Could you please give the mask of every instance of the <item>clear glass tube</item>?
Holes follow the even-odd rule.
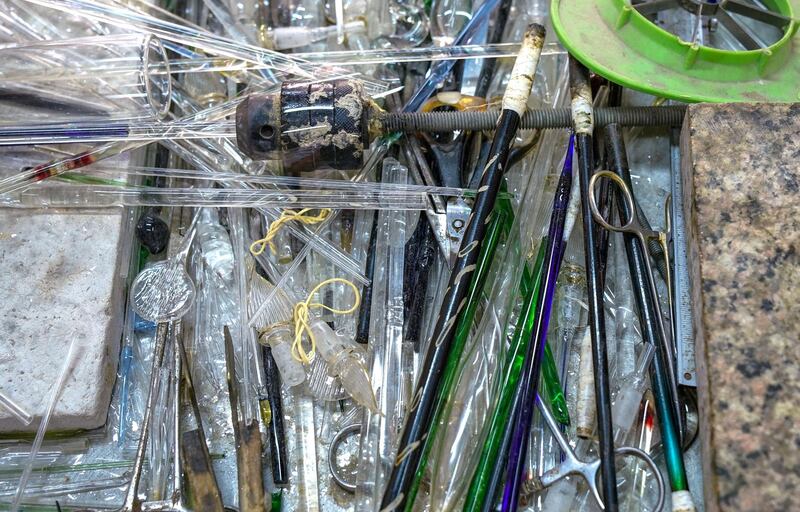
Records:
[[[73,170],[80,169],[99,161],[143,146],[149,143],[149,139],[142,141],[125,141],[107,144],[73,155],[55,160],[26,169],[0,180],[0,195],[24,189],[33,184]],[[235,99],[230,101],[189,115],[182,120],[187,121],[214,121],[232,114],[241,99]]]
[[[100,208],[122,206],[181,206],[206,207],[213,206],[243,208],[263,207],[268,208],[308,208],[423,210],[427,207],[426,194],[407,192],[392,193],[367,191],[319,190],[275,191],[259,189],[247,189],[128,187],[101,185],[56,185],[29,189],[20,193],[3,197],[0,204],[7,207],[81,207]]]
[[[375,250],[375,272],[373,279],[371,324],[370,328],[373,357],[370,375],[373,389],[379,403],[379,412],[366,410],[362,424],[362,436],[358,467],[358,479],[356,493],[356,510],[373,510],[378,506],[395,458],[404,413],[408,404],[409,375],[403,373],[409,362],[404,361],[403,310],[403,276],[406,235],[406,218],[404,213],[396,210],[382,211],[378,218],[378,227]],[[393,159],[387,158],[383,164],[383,180],[393,183],[405,183],[408,178],[408,170]]]
[[[264,372],[261,363],[261,351],[254,329],[247,324],[248,313],[247,306],[249,282],[246,256],[249,252],[249,242],[247,234],[247,228],[242,210],[229,210],[229,222],[231,230],[231,241],[234,254],[235,268],[234,273],[238,295],[239,307],[237,312],[238,322],[238,340],[241,362],[243,383],[241,390],[243,401],[243,419],[248,425],[254,419],[258,419],[257,399],[262,399],[266,397],[266,388]]]
[[[355,66],[398,63],[429,62],[449,60],[507,58],[516,56],[520,47],[520,43],[472,44],[453,46],[371,48],[348,50],[338,50],[322,52],[294,53],[293,57],[314,63],[335,64],[341,66]],[[170,59],[165,62],[151,63],[149,73],[153,76],[172,74],[191,74],[217,72],[235,75],[240,72],[265,70],[270,69],[268,65],[235,58],[210,57],[201,55],[190,58],[182,58]],[[83,65],[82,69],[95,76],[115,75],[131,71],[139,65],[133,61],[96,60]],[[549,43],[544,46],[541,56],[555,56],[565,54],[564,50],[556,43]]]
[[[24,425],[29,425],[33,420],[33,416],[15,401],[0,390],[0,406],[4,408],[13,415]]]
[[[170,108],[171,84],[168,61],[165,49],[158,38],[149,34],[122,34],[116,35],[4,45],[0,47],[0,101],[4,105],[0,112],[0,132],[29,125],[92,121],[98,123],[113,120],[156,120],[164,117]],[[166,74],[152,74],[153,69],[167,70]],[[99,70],[97,62],[104,62]]]
[[[294,391],[292,395],[295,408],[294,412],[296,424],[295,449],[298,454],[296,465],[297,476],[295,480],[298,493],[298,505],[295,509],[301,512],[320,512],[320,494],[317,462],[318,458],[316,440],[314,402],[312,398],[299,391]]]
[[[39,424],[30,453],[29,457],[20,479],[11,507],[12,512],[17,512],[23,499],[24,493],[33,469],[33,464],[42,445],[49,423],[51,417],[58,402],[60,396],[66,384],[66,381],[73,368],[73,361],[75,358],[76,346],[75,338],[73,335],[66,355],[65,362],[60,372],[49,400],[48,405]]]
[[[100,490],[117,488],[125,486],[130,480],[129,475],[125,474],[124,475],[98,479],[92,479],[84,481],[70,482],[60,482],[53,484],[40,484],[27,486],[25,494],[31,497],[39,498],[54,497],[95,491]],[[10,497],[14,495],[15,490],[1,490],[0,497]]]
[[[20,117],[15,124],[9,121],[4,125],[0,125],[0,146],[12,146],[123,141],[128,142],[153,142],[163,139],[184,140],[214,138],[236,138],[235,124],[229,121],[163,122],[147,119],[142,120],[130,119],[87,120],[78,118],[61,122],[44,121],[31,123],[20,123]]]
[[[384,192],[390,194],[408,193],[412,194],[421,193],[452,197],[474,197],[474,191],[462,188],[419,185],[409,183],[401,184],[365,181],[357,181],[274,175],[252,175],[240,173],[219,172],[209,173],[203,170],[138,166],[131,166],[124,169],[94,166],[86,170],[86,174],[91,177],[113,179],[123,173],[129,176],[158,177],[231,183],[246,183],[252,185],[258,185],[290,188],[291,192],[304,189],[308,190],[360,192]]]
[[[20,0],[6,0],[0,4],[0,15],[3,19],[3,40],[9,42],[56,40],[74,37],[94,36],[104,33],[100,24],[91,20],[81,19],[73,16],[53,17],[42,15],[42,9],[31,9],[29,5],[24,3]]]

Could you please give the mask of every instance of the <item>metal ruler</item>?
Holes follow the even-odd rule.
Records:
[[[673,285],[674,291],[673,301],[675,312],[674,324],[677,350],[677,379],[679,384],[689,386],[696,387],[695,337],[693,327],[693,312],[692,308],[687,251],[688,252],[687,231],[684,214],[684,203],[685,199],[680,164],[680,129],[672,129],[670,139],[670,155],[672,207],[672,239],[674,271]]]

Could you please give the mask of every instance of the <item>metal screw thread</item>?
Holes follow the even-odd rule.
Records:
[[[411,113],[394,113],[384,114],[379,118],[385,132],[447,132],[457,130],[486,130],[494,128],[501,110],[484,111],[417,112]],[[598,108],[594,110],[596,126],[614,123],[624,126],[681,126],[686,109],[685,105],[675,106],[643,107],[616,107]],[[572,124],[570,108],[528,110],[522,119],[521,129],[546,129],[569,128]]]

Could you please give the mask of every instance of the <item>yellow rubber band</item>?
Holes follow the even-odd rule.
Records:
[[[279,218],[272,222],[267,232],[263,238],[253,242],[250,247],[250,252],[255,256],[261,255],[265,250],[268,245],[273,253],[277,252],[273,239],[278,233],[283,225],[289,221],[296,220],[302,223],[311,225],[319,223],[325,220],[331,213],[331,209],[320,209],[316,215],[309,215],[307,213],[316,209],[311,208],[306,208],[299,211],[288,210],[284,210],[279,217]]]
[[[309,323],[309,312],[311,308],[317,308],[326,310],[335,314],[348,314],[356,312],[361,302],[361,297],[357,286],[352,282],[342,278],[332,278],[321,282],[314,287],[309,294],[305,301],[298,302],[293,309],[293,319],[295,326],[295,335],[292,347],[292,354],[294,358],[304,364],[309,364],[315,353],[316,347],[316,340]],[[349,308],[345,310],[336,309],[321,303],[315,302],[311,302],[316,293],[323,287],[335,283],[341,283],[345,284],[351,288],[355,297],[353,305]],[[306,350],[303,344],[304,333],[308,337],[309,343],[309,350]]]

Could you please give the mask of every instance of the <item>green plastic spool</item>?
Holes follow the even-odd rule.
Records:
[[[638,11],[644,4],[632,5],[629,0],[552,0],[551,17],[554,28],[563,46],[576,58],[594,72],[618,84],[654,95],[689,102],[800,102],[800,37],[796,37],[800,23],[795,16],[800,10],[800,0],[769,0],[763,1],[771,13],[765,13],[775,25],[775,19],[786,18],[782,37],[767,47],[742,51],[724,50],[689,43],[654,24]],[[702,14],[710,14],[721,8],[741,10],[748,5],[739,0],[724,0],[720,2],[696,0],[659,0],[693,8],[703,9]]]

